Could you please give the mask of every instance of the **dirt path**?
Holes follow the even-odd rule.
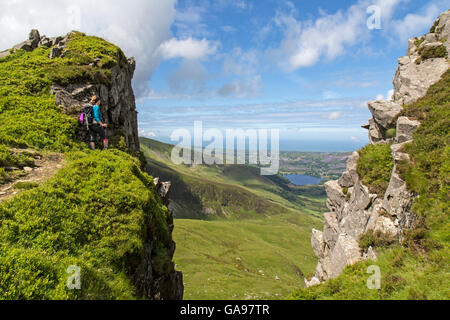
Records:
[[[24,168],[22,177],[3,185],[0,185],[0,202],[8,200],[26,190],[19,189],[14,186],[19,183],[34,183],[39,185],[51,178],[57,171],[63,167],[64,155],[56,153],[36,153],[34,168]],[[20,153],[22,152],[33,153],[35,152],[29,150],[11,149],[12,151]]]

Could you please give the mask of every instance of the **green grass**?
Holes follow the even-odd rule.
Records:
[[[393,248],[380,250],[377,262],[369,261],[363,262],[346,268],[342,275],[321,285],[312,287],[307,289],[297,290],[289,296],[289,299],[298,300],[426,300],[448,300],[450,296],[450,286],[448,260],[442,251],[435,251],[426,256],[418,255],[405,248],[398,246]],[[381,290],[370,290],[367,286],[367,281],[373,274],[367,273],[370,265],[380,266],[381,274]]]
[[[311,248],[310,241],[311,228],[320,226],[320,221],[297,214],[293,213],[273,217],[247,220],[231,221],[227,220],[217,221],[175,220],[174,240],[178,243],[174,259],[178,269],[183,270],[185,287],[185,299],[215,300],[220,299],[233,300],[254,299],[283,299],[290,291],[303,286],[303,274],[309,274],[314,271],[317,260]]]
[[[14,172],[27,166],[33,167],[34,163],[34,159],[26,154],[18,154],[13,152],[8,148],[0,144],[0,185],[9,182],[14,176]]]
[[[141,138],[141,144],[142,150],[147,159],[149,169],[154,175],[173,182],[172,196],[174,201],[181,205],[185,203],[189,204],[181,208],[179,218],[199,218],[204,219],[209,218],[198,213],[205,206],[214,210],[217,216],[223,217],[222,208],[226,207],[228,218],[236,218],[253,216],[270,215],[288,212],[291,210],[300,211],[322,218],[321,212],[325,212],[326,208],[325,203],[326,198],[322,190],[315,190],[319,187],[291,189],[283,178],[278,176],[270,177],[261,176],[259,168],[248,166],[233,165],[221,166],[196,166],[174,165],[170,159],[172,146],[148,139]],[[241,212],[243,207],[246,212]]]
[[[377,145],[369,145],[359,151],[360,158],[357,166],[358,173],[362,180],[363,184],[367,186],[371,193],[377,194],[383,197],[388,187],[394,164],[394,161],[391,149],[389,144],[379,144]]]
[[[17,183],[13,186],[24,191],[9,201],[0,204],[0,300],[20,299],[31,300],[64,299],[143,299],[142,284],[136,284],[133,279],[145,260],[150,259],[155,276],[174,270],[169,253],[172,249],[172,239],[168,224],[168,211],[156,194],[152,178],[140,170],[141,164],[139,160],[123,152],[113,149],[103,152],[90,152],[82,142],[73,139],[78,123],[55,104],[55,97],[49,94],[51,85],[56,84],[64,85],[74,83],[109,84],[110,68],[125,62],[125,57],[118,47],[96,37],[91,37],[77,32],[71,34],[64,57],[49,59],[50,49],[41,47],[31,52],[20,50],[0,60],[0,184],[9,181],[14,173],[6,167],[21,169],[25,166],[33,166],[34,158],[26,153],[17,154],[11,151],[12,147],[65,153],[66,165],[55,176],[40,186],[30,183]],[[73,265],[81,268],[81,291],[69,291],[66,285],[69,275],[66,270]],[[146,249],[147,243],[154,240],[154,246],[150,257]],[[96,58],[101,60],[95,68],[89,65]]]
[[[378,247],[378,261],[359,263],[351,267],[347,267],[342,275],[321,285],[304,290],[297,290],[291,295],[292,299],[418,299],[450,299],[450,270],[448,262],[450,258],[449,248],[450,238],[449,204],[450,160],[449,136],[450,120],[450,71],[447,71],[439,82],[430,87],[426,96],[405,108],[401,115],[422,121],[421,125],[414,135],[414,141],[406,146],[404,151],[409,153],[411,161],[399,164],[399,173],[405,179],[408,189],[417,194],[412,210],[418,217],[416,228],[405,232],[403,244],[392,248]],[[366,282],[370,275],[366,273],[367,267],[372,264],[378,265],[382,273],[382,290],[368,290]],[[369,235],[362,239],[362,245],[376,244],[377,240]]]
[[[107,152],[71,153],[67,155],[69,164],[54,177],[41,187],[25,192],[11,201],[0,205],[0,299],[130,299],[139,297],[130,279],[144,255],[144,244],[150,236],[159,239],[162,245],[166,242],[162,239],[171,239],[166,220],[167,210],[156,196],[152,178],[140,171],[138,160],[119,151],[112,150]],[[82,291],[68,291],[65,286],[68,276],[65,272],[70,265],[78,265],[82,270]],[[168,247],[163,247],[160,253],[154,252],[155,261],[167,262]],[[158,253],[161,257],[158,261]]]
[[[117,47],[99,38],[86,36],[80,33],[73,33],[67,45],[69,52],[64,58],[49,59],[50,48],[41,47],[31,52],[19,51],[0,60],[0,144],[10,146],[36,149],[40,150],[44,149],[63,152],[75,149],[81,149],[79,142],[73,140],[74,133],[78,125],[76,119],[64,114],[60,107],[56,106],[54,96],[49,94],[50,86],[54,84],[66,85],[72,83],[104,83],[109,81],[110,72],[108,68],[124,60],[122,51]],[[96,68],[88,65],[98,56],[102,61]]]
[[[38,187],[39,185],[37,183],[31,182],[19,182],[14,184],[14,188],[20,190],[30,190]]]
[[[433,47],[427,47],[425,46],[419,49],[419,53],[423,61],[424,60],[425,60],[433,58],[446,58],[448,57],[448,53],[447,48],[443,45],[439,45],[441,46]]]
[[[175,220],[174,240],[178,243],[174,259],[179,269],[183,271],[185,283],[185,298],[206,300],[227,299],[233,300],[244,299],[282,299],[294,289],[302,287],[304,283],[302,275],[313,273],[317,261],[310,244],[311,229],[321,226],[321,219],[315,218],[325,211],[323,194],[319,193],[315,196],[304,195],[307,190],[296,190],[297,194],[286,187],[288,183],[281,177],[262,177],[257,167],[232,165],[222,166],[179,166],[172,164],[170,160],[172,146],[148,139],[141,139],[141,148],[146,156],[150,172],[172,182],[171,199],[177,204],[173,206],[179,219]],[[200,214],[204,208],[213,209],[214,214],[209,215]]]

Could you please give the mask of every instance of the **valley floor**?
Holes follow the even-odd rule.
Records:
[[[303,275],[313,274],[317,260],[309,244],[311,229],[311,222],[305,223],[304,217],[294,213],[261,219],[233,221],[224,220],[219,221],[175,220],[174,240],[178,244],[174,259],[178,269],[184,273],[185,293],[185,300],[282,300],[293,291],[303,286]],[[319,228],[320,222],[315,223]]]

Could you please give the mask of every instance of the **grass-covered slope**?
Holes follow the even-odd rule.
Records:
[[[55,99],[50,93],[50,85],[55,84],[66,85],[72,83],[106,83],[110,74],[109,68],[118,62],[123,54],[119,48],[99,38],[86,36],[80,33],[71,33],[67,47],[68,53],[63,57],[49,59],[50,48],[40,47],[31,52],[20,50],[0,60],[0,144],[19,147],[26,147],[38,149],[49,149],[55,151],[66,151],[75,148],[78,144],[72,137],[77,125],[76,119],[71,118],[63,113],[59,107],[55,105]],[[102,59],[97,67],[89,66],[96,56]]]
[[[414,135],[414,142],[405,147],[412,160],[399,165],[399,172],[405,180],[409,189],[417,195],[412,210],[419,218],[417,229],[406,232],[403,244],[390,247],[377,248],[379,258],[377,262],[369,261],[347,267],[341,276],[324,284],[295,292],[290,298],[298,299],[450,299],[450,270],[449,266],[450,256],[449,252],[450,236],[449,188],[450,176],[450,133],[450,71],[447,71],[439,82],[432,86],[425,97],[404,108],[403,115],[422,121],[421,125]],[[379,265],[382,274],[380,290],[368,290],[367,281],[371,275],[366,273],[367,267],[374,264]]]
[[[229,300],[236,300],[283,299],[289,293],[303,285],[303,276],[313,272],[318,262],[310,245],[310,229],[320,225],[320,221],[297,214],[290,213],[271,217],[237,220],[200,221],[196,220],[175,220],[174,240],[178,243],[174,259],[176,264],[183,272],[185,283],[185,299]]]
[[[167,210],[158,199],[154,191],[152,178],[140,171],[138,161],[130,156],[119,151],[109,151],[91,153],[77,152],[68,154],[69,164],[52,179],[39,188],[25,193],[0,206],[0,298],[13,299],[100,299],[131,298],[135,297],[134,288],[128,277],[131,276],[144,256],[144,243],[148,238],[148,230],[156,230],[161,233],[151,235],[162,239],[169,233],[165,215]],[[72,265],[81,267],[82,291],[66,291],[67,268]]]
[[[283,299],[289,292],[303,285],[303,274],[307,275],[313,272],[317,261],[310,244],[310,229],[320,227],[321,220],[314,217],[324,210],[324,199],[320,194],[314,197],[297,194],[289,189],[286,182],[279,177],[262,177],[257,167],[232,165],[222,166],[178,166],[171,163],[170,156],[173,146],[142,138],[141,147],[147,158],[149,171],[156,176],[172,181],[173,185],[170,197],[179,219],[175,220],[174,240],[178,243],[174,259],[178,267],[182,270],[185,281],[185,298],[190,299],[228,299],[232,300],[249,299]],[[204,209],[208,209],[208,214],[204,214]]]
[[[43,184],[22,193],[11,200],[0,204],[0,299],[128,299],[143,298],[142,283],[136,285],[133,279],[143,278],[137,272],[142,269],[142,262],[151,260],[153,270],[170,273],[174,269],[171,261],[172,239],[167,220],[167,211],[156,194],[152,178],[140,170],[141,162],[126,153],[117,150],[91,152],[83,143],[74,139],[77,121],[64,114],[62,109],[55,105],[55,98],[50,93],[51,84],[90,83],[108,83],[111,67],[123,60],[123,53],[119,48],[99,38],[73,32],[67,44],[67,52],[64,57],[49,59],[50,48],[40,47],[31,52],[20,50],[0,60],[0,184],[14,178],[10,168],[20,169],[26,166],[33,166],[33,159],[17,155],[13,148],[56,151],[65,153],[65,167]],[[81,271],[81,290],[68,290],[66,283],[70,276],[66,270],[71,266],[78,266]],[[100,58],[99,66],[95,67],[89,65],[96,58]],[[149,254],[149,241],[153,250]]]
[[[308,213],[317,216],[326,209],[325,204],[325,197],[312,186],[310,191],[307,187],[301,188],[289,188],[289,183],[279,176],[267,177],[261,176],[259,168],[248,166],[235,165],[217,166],[190,166],[173,164],[170,157],[173,146],[149,139],[141,138],[141,146],[148,163],[148,169],[152,175],[172,181],[173,185],[171,195],[173,201],[176,217],[181,218],[214,219],[221,218],[236,219],[269,216],[294,210]]]

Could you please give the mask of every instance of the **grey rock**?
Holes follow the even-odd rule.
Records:
[[[305,280],[305,284],[307,288],[318,285],[320,285],[320,280],[315,277],[314,277],[309,281]]]
[[[339,184],[338,181],[330,181],[325,184],[325,187],[328,198],[327,205],[330,211],[338,213],[337,214],[338,217],[341,213],[345,203],[345,196],[343,192],[342,188]]]
[[[29,39],[31,46],[33,49],[37,48],[39,43],[41,39],[41,37],[38,30],[34,29],[32,29],[29,34]]]
[[[18,50],[24,50],[29,52],[33,51],[33,47],[31,41],[28,40],[14,46],[13,48],[13,52],[17,51]]]
[[[375,121],[381,127],[386,130],[390,128],[394,124],[394,119],[403,109],[401,105],[397,103],[390,101],[376,101],[372,102],[369,102],[369,109],[372,114]]]
[[[48,48],[52,46],[53,44],[51,39],[45,36],[42,36],[38,44],[38,47],[46,47]]]
[[[338,239],[340,232],[340,230],[336,214],[332,212],[331,213],[327,213],[324,215],[325,221],[323,236],[322,235],[323,239],[324,242],[331,251],[333,250]]]
[[[348,188],[352,187],[357,183],[359,179],[357,171],[357,167],[359,159],[359,155],[358,152],[354,152],[349,158],[347,162],[347,168],[340,179],[339,178],[338,183],[341,187],[345,187]]]
[[[402,152],[403,149],[405,145],[411,142],[412,141],[405,141],[407,142],[392,145],[391,148],[395,163],[397,163],[397,164],[402,161],[409,161],[410,159],[409,154]]]
[[[413,139],[413,135],[414,133],[420,125],[420,121],[410,120],[409,118],[405,117],[399,117],[397,123],[397,132],[396,141],[399,143],[403,143],[409,141]]]
[[[434,59],[428,59],[418,64],[415,63],[415,59],[409,63],[404,65],[400,64],[396,72],[394,80],[394,101],[398,103],[407,105],[414,102],[426,94],[430,86],[439,81],[444,72],[448,69],[448,61],[444,58],[436,58]]]
[[[324,257],[324,245],[323,234],[322,232],[315,229],[313,229],[311,242],[313,250],[318,258],[321,259]]]
[[[385,216],[379,216],[376,222],[376,224],[374,230],[375,232],[379,231],[383,234],[389,235],[392,237],[398,237],[399,233],[399,229],[397,227],[394,222],[395,220],[391,218],[389,218]]]
[[[412,204],[414,197],[407,189],[405,181],[403,181],[396,171],[396,167],[395,167],[387,190],[383,202],[383,209],[391,215],[395,217],[402,218],[405,213],[411,209]]]
[[[62,51],[63,49],[59,47],[53,47],[53,49],[52,47],[49,55],[49,58],[52,59],[59,57],[62,55]]]
[[[360,248],[358,242],[352,237],[346,234],[340,234],[338,240],[334,249],[331,254],[330,272],[329,274],[330,278],[335,278],[339,276],[342,272],[346,266],[352,265],[362,260],[362,256]]]
[[[163,199],[167,197],[169,193],[171,186],[171,182],[163,182],[158,185],[158,192],[159,196]]]
[[[363,260],[368,260],[377,261],[377,256],[373,248],[371,247],[369,247],[367,251],[363,255]]]

